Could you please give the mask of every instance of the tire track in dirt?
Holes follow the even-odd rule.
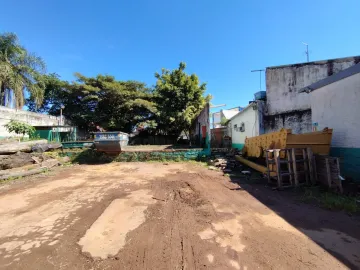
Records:
[[[65,179],[60,175],[37,185],[25,185],[29,188],[0,195],[0,200],[9,202],[17,198],[23,199],[9,210],[0,205],[0,210],[10,217],[28,222],[20,224],[6,221],[13,226],[0,225],[5,228],[0,234],[0,245],[8,245],[16,241],[22,241],[20,247],[38,239],[33,226],[39,226],[38,221],[44,221],[48,212],[57,214],[49,222],[49,230],[62,231],[59,241],[53,245],[43,243],[38,247],[34,246],[30,249],[30,254],[20,254],[18,263],[10,260],[19,253],[19,248],[9,251],[0,248],[0,265],[12,269],[34,268],[41,269],[205,269],[301,269],[305,268],[318,269],[337,269],[346,268],[343,264],[276,213],[259,201],[248,192],[218,173],[196,165],[180,163],[167,165],[146,163],[129,163],[92,166],[79,166],[79,171],[71,173],[65,172]],[[122,243],[102,259],[84,253],[78,243],[109,208],[113,202],[119,200],[124,209],[114,216],[129,213],[124,223],[141,212],[142,218],[131,229],[122,232]],[[347,242],[340,247],[356,249],[358,241],[355,237],[351,238],[344,234],[339,234],[337,238],[344,238]],[[334,231],[319,231],[313,237],[320,240],[325,235],[332,235]],[[27,229],[26,234],[20,234],[21,229],[20,225],[25,225]],[[13,238],[9,238],[5,230],[15,233]],[[132,195],[146,193],[146,199]],[[131,211],[140,207],[141,211],[136,210],[132,216]],[[107,226],[100,226],[102,233]],[[105,224],[112,219],[104,218]],[[45,211],[37,216],[39,209]],[[43,233],[40,223],[40,238]],[[38,186],[41,193],[36,192]],[[309,236],[312,232],[305,231]],[[110,222],[110,227],[116,229]]]
[[[161,180],[152,185],[153,193],[153,197],[163,199],[161,200],[156,200],[156,204],[150,205],[146,212],[147,220],[135,230],[129,233],[127,237],[127,243],[121,251],[117,254],[116,259],[111,265],[121,265],[121,269],[205,269],[212,267],[222,269],[233,269],[230,264],[229,260],[223,259],[224,255],[215,243],[209,243],[201,240],[197,233],[202,228],[207,225],[209,218],[215,214],[210,203],[201,196],[199,191],[195,190],[191,184],[180,180],[184,175],[180,174],[171,181]],[[209,253],[216,259],[211,261],[206,257]],[[99,265],[108,265],[108,262],[104,262]]]

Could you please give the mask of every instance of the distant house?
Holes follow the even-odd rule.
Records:
[[[341,173],[345,176],[350,176],[358,180],[360,179],[360,111],[360,63],[359,63],[307,86],[299,90],[300,93],[310,100],[311,114],[311,120],[314,126],[321,130],[326,127],[333,128],[333,134],[331,148],[331,155],[340,157],[341,167]]]
[[[222,119],[228,120],[231,118],[243,109],[243,107],[238,106],[240,107],[236,107],[229,109],[225,109],[218,112],[216,112],[212,114],[212,118],[213,128],[221,128],[223,127],[221,123],[222,121]]]
[[[211,143],[212,147],[228,147],[228,140],[225,140],[224,136],[226,135],[226,125],[222,125],[222,120],[226,120],[226,121],[230,119],[241,111],[244,108],[239,106],[240,107],[236,107],[229,109],[225,109],[218,112],[212,113],[212,120],[211,139]]]
[[[260,135],[264,133],[263,124],[263,112],[265,105],[265,101],[257,100],[252,102],[246,107],[242,110],[230,118],[227,124],[227,130],[226,135],[232,138],[231,139],[232,148],[235,148],[241,150],[244,146],[246,136],[247,137],[251,137]]]

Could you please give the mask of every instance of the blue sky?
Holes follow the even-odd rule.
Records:
[[[305,62],[306,58],[302,41],[310,44],[310,60],[317,60],[360,55],[360,19],[358,13],[360,6],[359,0],[338,1],[334,0],[270,1],[272,0],[254,1],[228,0],[224,1],[206,0],[184,0],[180,1],[164,0],[117,0],[94,1],[72,0],[53,1],[46,0],[1,1],[2,12],[0,18],[0,32],[15,32],[24,46],[46,60],[48,72],[56,72],[65,80],[73,80],[73,72],[79,72],[90,77],[100,73],[113,75],[120,80],[139,80],[151,85],[155,84],[154,73],[162,68],[176,69],[180,61],[187,62],[187,72],[197,74],[202,82],[207,82],[207,92],[213,95],[213,104],[226,103],[228,108],[240,105],[245,106],[259,88],[259,74],[249,72],[253,69],[262,69],[268,66]]]

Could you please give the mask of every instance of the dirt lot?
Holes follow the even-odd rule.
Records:
[[[105,165],[85,165],[62,168],[48,175],[14,182],[0,186],[0,268],[5,269],[310,269],[360,268],[360,224],[357,219],[340,212],[332,212],[299,203],[261,185],[249,185],[224,177],[219,173],[191,163],[113,163]]]

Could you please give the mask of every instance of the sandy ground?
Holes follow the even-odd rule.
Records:
[[[297,203],[278,192],[264,189],[262,185],[257,186],[240,183],[219,173],[191,163],[114,163],[103,165],[86,165],[63,168],[50,174],[2,185],[0,189],[0,269],[7,269],[343,269],[360,267],[360,228],[358,220],[343,213],[336,213]]]

